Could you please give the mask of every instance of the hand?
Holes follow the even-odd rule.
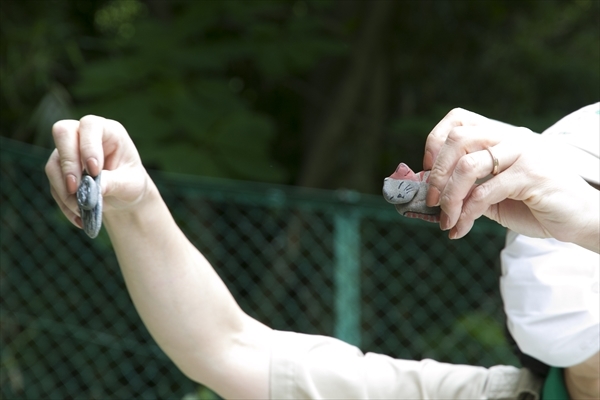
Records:
[[[138,203],[148,191],[149,178],[142,164],[136,148],[122,125],[115,121],[95,116],[85,116],[80,121],[72,120],[63,120],[54,124],[52,131],[56,147],[46,165],[45,170],[50,182],[52,195],[67,218],[75,225],[81,228],[82,225],[75,194],[81,180],[83,169],[95,178],[102,170],[101,187],[104,203],[104,213],[109,214],[118,210],[124,210]]]
[[[597,223],[597,216],[590,219],[589,211],[597,210],[597,191],[560,161],[566,151],[574,151],[550,138],[535,134],[528,129],[515,127],[497,122],[465,110],[457,109],[450,112],[433,130],[427,140],[423,168],[432,170],[429,178],[430,188],[427,199],[427,206],[441,205],[440,227],[444,230],[450,230],[449,237],[454,239],[465,236],[473,226],[474,220],[484,215],[519,233],[534,237],[554,237],[560,240],[577,242],[583,232],[590,232],[590,224]],[[498,173],[477,186],[477,181],[490,175],[494,168],[492,154],[499,161]]]

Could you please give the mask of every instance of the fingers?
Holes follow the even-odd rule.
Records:
[[[52,129],[53,138],[60,158],[60,164],[63,177],[69,194],[75,193],[82,174],[82,166],[91,176],[97,176],[103,168],[104,159],[103,148],[102,144],[104,131],[104,118],[93,116],[85,116],[80,121],[72,120],[63,120],[55,123]]]
[[[79,121],[71,120],[63,120],[54,124],[52,131],[53,136],[56,147],[56,151],[53,155],[60,165],[61,177],[64,181],[64,185],[67,193],[72,194],[76,192],[78,183],[81,177],[81,164],[78,147],[77,130],[79,126]],[[60,185],[57,182],[55,188]]]
[[[492,171],[481,168],[491,159],[486,151],[487,157],[483,154],[473,154],[495,144],[500,140],[499,134],[490,129],[479,127],[455,127],[450,131],[444,144],[432,168],[429,178],[430,189],[427,198],[427,205],[431,207],[441,205],[441,194],[446,192],[446,187],[451,178],[458,180],[458,185],[463,189],[459,192],[464,195],[475,181],[488,175]],[[467,178],[472,182],[466,183]],[[484,129],[486,134],[482,135]],[[448,195],[445,200],[448,201]],[[454,198],[454,193],[451,193]]]
[[[90,115],[84,117],[80,120],[79,131],[79,149],[81,159],[88,173],[94,177],[98,175],[103,168],[104,161],[103,146],[102,146],[104,130],[105,120],[104,118]]]
[[[427,171],[432,169],[440,151],[446,141],[449,133],[453,128],[461,126],[470,126],[480,124],[489,123],[488,119],[478,114],[459,108],[455,108],[448,113],[433,129],[427,137],[423,162],[423,169]]]
[[[530,153],[532,149],[537,149],[533,141],[538,140],[538,135],[525,128],[519,128],[486,118],[462,109],[454,109],[433,130],[428,137],[423,161],[425,170],[431,170],[428,181],[429,188],[425,204],[430,207],[441,206],[440,227],[444,230],[451,229],[449,237],[453,239],[462,237],[472,228],[474,220],[485,214],[498,214],[498,203],[507,203],[508,199],[518,199],[527,189],[523,182],[533,181],[529,173],[528,179],[519,176],[519,164],[514,165],[526,149]],[[496,176],[479,185],[482,179],[487,179],[492,173]],[[528,165],[528,171],[532,170],[532,165]],[[520,208],[518,214],[524,214]]]
[[[467,199],[466,198],[455,224],[447,226],[452,228],[448,236],[452,239],[456,239],[464,237],[471,229],[474,225],[474,221],[483,215],[497,213],[497,207],[498,203],[506,199],[508,195],[507,191],[501,189],[506,188],[500,181],[504,178],[499,176],[479,185],[474,187]],[[500,221],[496,219],[497,222],[502,222]]]
[[[83,168],[92,176],[97,176],[104,167],[104,155],[103,144],[104,136],[111,136],[110,132],[106,133],[104,128],[106,124],[104,118],[89,115],[84,117],[79,121],[73,120],[61,120],[54,124],[52,132],[56,148],[61,175],[68,194],[74,194],[81,179]],[[62,189],[54,176],[49,176],[58,194],[62,194]],[[50,170],[55,174],[55,169]]]
[[[72,193],[70,188],[69,190],[69,185],[64,182],[62,169],[64,164],[60,161],[60,156],[56,148],[51,155],[46,165],[45,171],[50,183],[51,191],[56,200],[59,205],[66,207],[73,213],[78,213],[78,209],[74,193],[75,193],[77,188],[75,184],[75,189]]]
[[[478,151],[464,156],[458,163],[443,192],[440,202],[448,217],[446,224],[442,229],[449,229],[457,223],[459,218],[479,218],[490,205],[507,198],[521,181],[516,175],[515,168],[511,168],[516,161],[519,153],[507,142],[502,142],[485,150]],[[494,171],[496,165],[498,169],[495,177],[479,185],[472,186],[479,180],[488,176]],[[505,172],[506,168],[511,170]]]
[[[498,160],[499,173],[490,179],[473,187],[473,178],[479,175],[483,175],[493,169],[493,159],[487,150],[479,151],[469,155],[478,159],[476,167],[464,177],[453,174],[446,188],[441,200],[448,215],[448,219],[442,229],[451,229],[450,238],[460,238],[467,234],[472,227],[475,220],[485,214],[490,214],[496,205],[504,200],[518,198],[523,189],[523,184],[527,181],[523,175],[524,171],[516,164],[519,154],[515,147],[509,142],[502,142],[490,148],[491,152]],[[464,188],[467,184],[471,185],[468,193],[463,196]],[[462,183],[458,181],[464,179]]]
[[[51,194],[57,203],[60,209],[70,222],[79,228],[83,228],[82,220],[79,215],[73,212],[62,200],[54,188],[51,188]]]
[[[92,176],[97,176],[104,167],[105,151],[103,147],[104,140],[109,144],[109,151],[115,152],[119,142],[118,135],[122,133],[117,127],[125,132],[121,125],[113,121],[110,125],[104,118],[93,116],[85,116],[80,121],[72,120],[63,120],[55,123],[52,129],[52,133],[56,147],[47,162],[45,170],[49,180],[52,194],[60,208],[70,221],[76,225],[81,227],[81,221],[79,217],[79,211],[75,195],[84,169]]]
[[[46,164],[45,171],[50,182],[50,190],[53,197],[61,210],[72,224],[81,228],[82,226],[81,220],[75,197],[76,196],[67,192],[67,187],[64,183],[63,177],[61,169],[60,157],[56,148]]]

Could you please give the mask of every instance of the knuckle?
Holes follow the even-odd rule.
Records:
[[[120,144],[124,139],[129,137],[128,133],[124,126],[119,122],[115,120],[106,119],[105,126],[107,128],[109,135],[116,139]]]
[[[67,172],[71,172],[75,170],[76,168],[76,164],[73,160],[66,158],[61,158],[60,161],[60,166],[62,171],[66,173]]]
[[[453,208],[457,205],[458,201],[455,200],[448,191],[444,191],[440,196],[440,206],[442,206],[442,208],[452,209]]]
[[[492,204],[487,210],[487,216],[491,219],[496,221],[502,225],[507,227],[506,222],[502,217],[501,213],[500,212],[500,208],[499,204]]]
[[[519,134],[522,135],[528,135],[533,134],[533,130],[532,132],[531,129],[530,129],[526,127],[520,126],[521,127],[517,127],[515,131]]]
[[[462,115],[463,115],[465,110],[459,107],[455,107],[457,108],[454,108],[448,112],[447,117],[454,118],[456,118]]]
[[[488,196],[489,192],[489,187],[486,185],[482,184],[473,189],[471,193],[470,198],[473,203],[483,203]]]
[[[436,163],[432,168],[431,172],[430,173],[430,177],[429,184],[434,186],[435,187],[439,190],[441,188],[437,185],[439,185],[442,178],[442,177],[446,176],[447,172],[448,172],[448,168],[440,163]]]
[[[506,140],[510,140],[512,145],[515,146],[522,147],[525,143],[530,141],[539,135],[533,133],[529,128],[520,126],[522,127],[514,127],[514,129],[508,130],[505,134]]]
[[[439,203],[440,201],[440,205],[447,205],[450,201],[450,197],[447,192],[443,192],[440,196]]]
[[[125,130],[124,126],[118,121],[110,119],[105,119],[106,123],[110,125],[114,130]]]
[[[473,156],[469,155],[464,155],[466,156],[461,157],[457,163],[456,168],[456,172],[462,175],[472,175],[476,170],[478,165],[476,161]]]
[[[470,218],[473,213],[473,207],[472,202],[468,201],[466,201],[463,206],[459,219],[459,220],[464,221],[470,219]]]
[[[463,127],[455,127],[451,128],[448,134],[446,142],[451,143],[457,143],[461,141],[462,141],[465,136],[464,132],[462,128]]]
[[[68,121],[64,120],[60,120],[60,121],[55,122],[52,127],[52,134],[55,140],[59,139],[63,137],[68,134]]]
[[[80,123],[86,125],[93,124],[101,121],[103,119],[100,117],[95,115],[89,114],[80,119]]]
[[[131,139],[131,138],[127,130],[123,124],[115,120],[107,120],[107,127],[109,131],[110,136],[114,138],[121,144],[126,142]]]
[[[83,157],[88,156],[95,153],[95,143],[87,141],[84,141],[80,142],[80,151]]]

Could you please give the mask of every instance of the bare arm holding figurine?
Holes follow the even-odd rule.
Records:
[[[130,294],[137,310],[157,343],[185,374],[194,380],[204,383],[226,398],[268,398],[269,344],[271,329],[249,317],[241,310],[220,278],[200,252],[191,244],[177,226],[154,184],[146,172],[134,145],[124,128],[118,122],[94,116],[88,116],[79,121],[60,121],[52,128],[56,147],[46,166],[53,196],[66,216],[76,225],[81,227],[75,196],[77,185],[82,175],[82,164],[93,177],[102,171],[102,189],[104,200],[104,223],[114,248]]]

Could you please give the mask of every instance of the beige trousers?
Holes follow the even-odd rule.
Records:
[[[276,331],[273,336],[274,341],[271,359],[270,388],[272,399],[442,399],[516,399],[538,400],[542,381],[525,369],[519,369],[512,366],[496,366],[489,368],[441,363],[428,359],[420,361],[394,359],[387,356],[371,353],[364,354],[357,348],[339,340],[328,337]]]

